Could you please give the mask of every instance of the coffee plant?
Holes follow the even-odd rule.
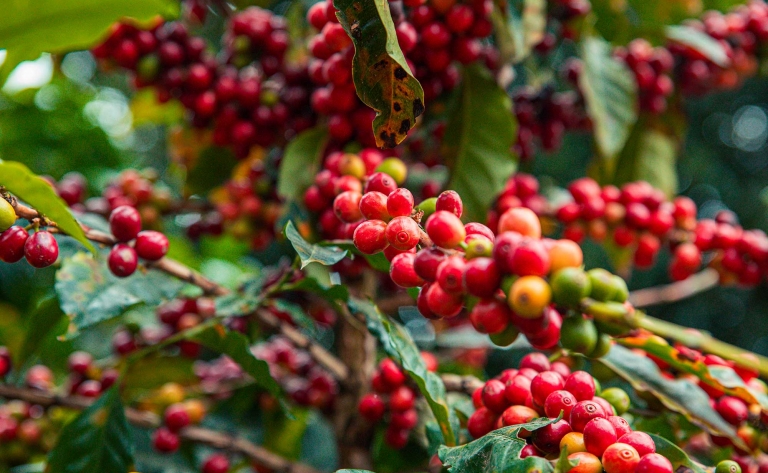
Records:
[[[738,0],[392,0],[250,1],[192,0],[47,0],[6,4],[0,27],[0,422],[0,473],[249,472],[768,473],[768,324],[764,324],[768,275],[765,58],[768,47],[768,2]]]

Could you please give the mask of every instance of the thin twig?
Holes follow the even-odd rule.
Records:
[[[717,271],[711,268],[708,268],[684,280],[661,286],[647,288],[634,291],[630,293],[629,300],[636,308],[640,308],[660,304],[670,303],[679,301],[716,287],[719,282],[719,275]]]
[[[250,442],[244,438],[213,430],[196,426],[190,426],[183,429],[179,432],[180,439],[243,455],[255,463],[277,472],[290,473],[320,473],[306,464],[291,461]],[[0,397],[7,399],[16,399],[43,406],[60,406],[76,410],[83,410],[89,407],[95,400],[79,396],[62,396],[54,393],[27,388],[22,388],[5,385],[0,385]],[[141,428],[154,429],[161,425],[161,419],[153,413],[141,411],[131,408],[125,408],[126,419],[132,424]]]

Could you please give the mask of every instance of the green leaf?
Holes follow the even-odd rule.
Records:
[[[301,201],[303,197],[303,192],[313,183],[313,179],[321,164],[323,150],[328,139],[327,130],[323,127],[316,127],[302,132],[288,143],[281,161],[277,186],[278,195],[287,200]]]
[[[132,438],[116,385],[107,391],[92,405],[81,413],[60,432],[58,443],[50,453],[46,471],[58,473],[126,472],[133,463],[133,451]]]
[[[282,394],[282,390],[270,373],[268,364],[254,356],[250,349],[248,341],[245,336],[237,332],[227,330],[220,326],[216,326],[197,335],[192,339],[212,350],[226,355],[239,364],[241,368],[253,378],[256,384],[274,396],[279,398]]]
[[[682,471],[697,473],[704,473],[707,471],[697,463],[691,460],[689,456],[684,451],[668,440],[652,433],[649,433],[654,442],[656,449],[656,453],[660,454],[670,460],[673,466],[673,471]],[[680,467],[685,467],[681,470]]]
[[[666,37],[673,42],[683,45],[699,53],[703,56],[719,66],[726,67],[730,64],[730,60],[722,45],[716,40],[707,34],[689,26],[677,25],[672,25],[665,28]]]
[[[342,260],[348,252],[333,246],[324,246],[312,244],[306,241],[299,233],[293,223],[289,221],[285,228],[285,234],[298,254],[301,260],[301,269],[314,262],[327,266],[335,264]]]
[[[77,253],[63,260],[61,268],[56,274],[55,288],[63,311],[71,318],[70,334],[73,335],[85,328],[119,316],[129,307],[142,303],[152,306],[156,306],[176,296],[183,286],[181,281],[156,270],[138,271],[128,278],[116,278],[108,269],[104,259],[97,260],[85,253]]]
[[[0,160],[0,186],[3,186],[17,197],[29,204],[45,216],[56,223],[58,227],[81,243],[92,252],[97,251],[86,237],[82,229],[70,212],[65,202],[58,196],[53,188],[43,179],[36,175],[28,168],[19,162],[5,161]],[[0,26],[0,48],[2,48],[2,31],[6,22],[5,18]],[[38,6],[30,7],[33,11],[37,11]]]
[[[398,44],[395,28],[387,0],[338,0],[335,4],[340,22],[354,43],[355,51],[353,62],[353,78],[357,94],[363,102],[378,113],[372,124],[377,147],[393,148],[405,139],[409,130],[416,124],[416,118],[424,112],[424,96],[422,87],[413,75]]]
[[[641,119],[634,126],[633,131],[619,157],[614,181],[617,185],[638,180],[643,180],[664,191],[667,196],[674,196],[677,192],[677,181],[676,160],[678,151],[680,147],[680,140],[676,137],[657,129],[651,127],[647,120]]]
[[[456,447],[441,446],[438,452],[438,456],[449,472],[458,473],[481,473],[490,472],[519,473],[528,472],[549,473],[553,472],[552,464],[543,458],[530,456],[520,460],[520,453],[526,444],[525,440],[518,437],[520,430],[535,431],[558,420],[542,417],[529,423],[501,428],[493,431],[480,438],[462,446]]]
[[[41,302],[29,316],[25,318],[25,325],[26,335],[20,349],[15,354],[14,364],[17,366],[24,366],[25,362],[33,355],[37,353],[43,343],[48,337],[52,330],[57,328],[64,315],[59,306],[58,300],[54,297],[49,297]]]
[[[189,170],[186,183],[189,190],[194,194],[203,194],[219,186],[229,178],[238,161],[234,154],[230,149],[216,146],[209,146],[201,151],[194,165]]]
[[[668,409],[681,414],[693,423],[715,435],[730,438],[739,444],[743,443],[736,435],[734,428],[719,416],[710,404],[708,395],[697,385],[687,380],[672,380],[664,377],[658,367],[650,358],[636,353],[620,345],[614,345],[606,356],[599,360],[627,381],[636,389],[650,392],[660,400]]]
[[[42,52],[60,53],[75,50],[89,49],[102,40],[115,22],[124,18],[130,18],[143,22],[148,22],[158,15],[174,17],[179,13],[179,2],[172,0],[111,0],[107,2],[100,0],[16,0],[4,4],[3,20],[0,24],[0,49],[7,49],[7,56],[0,69],[0,85],[19,62],[38,58]]]
[[[580,54],[583,64],[583,70],[579,78],[579,85],[584,97],[588,113],[593,123],[596,145],[603,159],[610,161],[620,152],[629,137],[632,127],[637,119],[637,95],[635,79],[625,64],[612,56],[611,46],[604,40],[594,37],[587,37],[581,43]]]
[[[365,316],[368,329],[379,339],[386,353],[396,361],[409,375],[416,384],[427,401],[440,427],[445,445],[456,445],[459,422],[455,412],[447,403],[445,386],[439,376],[427,370],[419,350],[406,330],[400,325],[381,313],[374,303],[356,298],[350,298],[349,305],[350,310],[355,313],[360,313]]]
[[[496,83],[488,71],[477,64],[465,68],[456,106],[447,125],[443,143],[443,153],[451,170],[451,176],[448,188],[457,191],[462,197],[466,219],[473,221],[484,220],[488,209],[516,167],[516,159],[511,150],[516,138],[516,126],[509,97]]]
[[[545,33],[547,14],[545,0],[521,0],[508,3],[509,7],[507,11],[503,12],[499,11],[498,3],[491,18],[494,23],[494,33],[498,43],[502,60],[506,62],[518,63],[529,56],[534,46],[542,41]]]
[[[569,460],[568,457],[569,454],[567,446],[561,450],[560,455],[555,465],[554,469],[554,473],[568,473],[573,467],[578,466],[579,460]]]
[[[127,389],[154,389],[171,382],[188,385],[198,380],[194,372],[193,367],[195,360],[189,358],[177,356],[163,356],[159,355],[142,358],[128,365],[121,384]]]

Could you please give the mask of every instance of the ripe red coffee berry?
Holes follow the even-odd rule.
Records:
[[[571,425],[574,431],[581,432],[589,421],[595,418],[607,418],[608,416],[600,405],[593,401],[579,401],[573,408],[569,417]]]
[[[452,190],[448,190],[441,193],[438,197],[435,205],[437,211],[446,211],[452,213],[457,217],[461,218],[463,211],[463,204],[461,198],[457,192]]]
[[[177,432],[190,424],[190,418],[188,412],[183,404],[178,403],[176,404],[172,404],[166,408],[164,415],[164,422],[167,428],[173,432]]]
[[[618,442],[632,446],[638,453],[641,457],[655,452],[655,444],[652,439],[646,432],[634,431],[619,437]]]
[[[613,415],[608,417],[609,422],[613,425],[616,432],[618,439],[625,435],[632,432],[632,430],[628,422],[623,418],[619,416]]]
[[[606,473],[634,473],[640,460],[640,456],[636,450],[631,446],[623,443],[615,443],[608,447],[603,454],[601,459],[603,467]]]
[[[126,242],[135,238],[141,230],[142,224],[139,212],[135,207],[124,205],[116,208],[112,211],[109,218],[110,230],[117,240],[121,242]]]
[[[536,448],[545,453],[555,453],[559,451],[560,442],[565,435],[573,430],[567,421],[562,419],[535,431],[533,435],[533,444]]]
[[[572,393],[576,397],[577,401],[582,401],[591,400],[595,395],[595,387],[594,378],[588,373],[584,371],[574,371],[565,381],[564,389]]]
[[[376,172],[370,176],[365,185],[365,193],[372,192],[372,191],[379,192],[387,196],[392,192],[396,190],[398,186],[394,179],[390,175],[380,172]]]
[[[511,405],[527,405],[532,402],[531,393],[531,379],[519,374],[507,382],[505,389],[505,396]]]
[[[71,354],[68,359],[68,367],[70,371],[84,376],[90,367],[93,361],[93,357],[89,353],[81,351],[78,351]]]
[[[437,248],[426,248],[417,252],[414,262],[414,269],[418,275],[427,281],[434,282],[437,278],[437,270],[440,264],[448,257],[446,253]]]
[[[383,417],[386,407],[384,402],[376,393],[369,393],[362,397],[358,406],[358,411],[367,421],[376,422]]]
[[[570,419],[570,414],[577,401],[573,394],[564,390],[557,390],[548,395],[544,403],[545,414],[551,418],[555,418],[562,413],[564,419]]]
[[[504,426],[524,424],[536,419],[539,415],[535,410],[529,407],[521,405],[513,405],[506,409],[502,414],[501,421]],[[524,438],[529,436],[530,432],[522,430],[519,435]]]
[[[469,319],[473,326],[478,332],[488,334],[495,334],[503,331],[509,326],[511,313],[506,303],[493,298],[483,299],[476,303],[469,315]]]
[[[345,191],[336,196],[334,200],[333,207],[334,212],[341,221],[348,223],[356,222],[362,218],[362,214],[360,209],[360,205],[362,194],[354,191]]]
[[[724,420],[735,426],[738,426],[748,419],[749,411],[747,405],[741,399],[731,396],[722,396],[717,402],[715,407],[717,411]]]
[[[389,407],[394,411],[405,411],[414,407],[415,397],[413,390],[407,386],[401,386],[391,393],[389,401]]]
[[[642,456],[636,468],[635,473],[673,473],[674,469],[672,463],[665,456],[655,453]]]
[[[390,420],[390,425],[397,428],[407,430],[413,429],[418,423],[418,414],[416,409],[410,409],[405,411],[396,411],[391,413]]]
[[[387,225],[384,221],[378,220],[367,220],[356,227],[353,236],[353,243],[358,250],[365,254],[374,254],[383,251],[388,245],[386,233]]]
[[[221,454],[211,454],[205,461],[202,465],[202,473],[226,473],[229,471],[230,465],[229,461],[225,455]]]
[[[436,246],[448,249],[453,249],[463,242],[466,236],[466,231],[460,219],[455,215],[447,211],[437,211],[427,219],[426,231],[430,238]]]
[[[409,430],[401,429],[391,425],[386,431],[384,436],[384,440],[387,445],[392,448],[396,450],[404,448],[407,444],[410,432]]]
[[[544,277],[549,273],[551,264],[549,253],[541,240],[525,239],[511,252],[507,265],[512,273],[519,276],[525,276],[530,275]]]
[[[426,299],[430,311],[438,316],[448,318],[458,315],[463,307],[464,300],[461,294],[450,293],[443,290],[439,284],[431,284],[427,290]]]
[[[564,385],[564,381],[560,374],[553,371],[545,371],[538,374],[531,382],[531,392],[533,400],[538,406],[544,406],[546,400],[549,395],[554,392],[563,389]]]
[[[57,260],[59,252],[57,241],[52,234],[46,231],[39,231],[28,237],[24,246],[24,254],[27,261],[30,265],[36,268],[44,268],[50,266]]]
[[[501,275],[494,260],[486,257],[477,257],[465,263],[463,275],[463,285],[467,292],[472,295],[477,297],[486,298],[493,296],[498,289],[501,279]]]
[[[467,428],[471,436],[476,439],[485,435],[495,429],[499,415],[485,407],[481,407],[474,412],[469,418],[467,424]]]
[[[27,232],[24,228],[17,226],[12,226],[0,234],[0,261],[7,263],[14,263],[19,261],[24,255],[24,247],[29,236]]]
[[[390,277],[394,283],[399,286],[407,288],[412,287],[421,287],[425,282],[415,271],[414,267],[415,253],[402,253],[397,255],[392,259],[390,269]]]
[[[395,248],[402,250],[408,250],[415,247],[419,243],[420,233],[419,225],[410,217],[400,216],[392,219],[386,226],[386,237],[389,244]]]
[[[127,277],[134,273],[138,264],[138,257],[136,251],[128,245],[120,243],[114,246],[111,250],[108,257],[108,265],[112,273],[119,278]]]
[[[156,261],[161,259],[168,253],[169,243],[167,237],[158,231],[141,231],[136,238],[135,249],[140,258],[150,261]]]
[[[546,355],[540,352],[533,352],[524,356],[521,360],[519,367],[521,369],[525,368],[529,368],[534,370],[538,372],[548,371],[551,369],[551,365]]]
[[[447,292],[464,293],[463,282],[463,278],[466,261],[462,256],[451,256],[444,260],[439,266],[436,273],[437,279],[437,283]]]
[[[156,450],[162,453],[172,453],[179,449],[180,443],[179,437],[168,429],[164,427],[160,427],[155,432],[153,436],[153,445]]]
[[[391,192],[387,198],[387,210],[390,216],[394,217],[403,216],[410,216],[413,210],[414,204],[414,199],[412,194],[407,188],[399,188],[392,192]]]
[[[583,437],[585,446],[588,452],[600,457],[609,446],[617,441],[617,435],[615,429],[609,420],[602,418],[596,418],[589,421],[583,429]]]
[[[391,217],[387,210],[387,196],[380,192],[369,192],[362,195],[360,202],[360,213],[368,220],[379,220],[388,221]]]

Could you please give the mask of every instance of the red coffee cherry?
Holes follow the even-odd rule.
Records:
[[[575,371],[565,381],[564,389],[572,393],[576,397],[577,401],[581,401],[592,400],[595,395],[595,391],[596,389],[593,377],[588,373],[584,371]]]
[[[39,231],[28,237],[24,246],[24,254],[26,259],[30,265],[36,268],[44,268],[50,266],[57,260],[59,252],[57,241],[52,234],[46,231]]]
[[[410,217],[400,216],[392,219],[386,226],[386,238],[390,245],[400,250],[408,250],[415,247],[419,243],[420,235],[419,225]]]
[[[448,190],[441,193],[438,197],[435,205],[437,211],[446,211],[452,213],[457,217],[461,218],[463,211],[463,204],[461,198],[457,192],[450,190]]]
[[[449,318],[458,315],[463,307],[464,301],[463,297],[459,294],[445,292],[439,284],[431,284],[427,290],[426,299],[428,306],[431,312],[441,317]]]
[[[108,257],[108,265],[111,272],[118,277],[127,277],[134,273],[138,264],[138,257],[136,251],[128,245],[120,243],[114,246],[111,250]]]
[[[135,249],[140,258],[150,261],[156,261],[161,259],[168,253],[169,243],[167,237],[158,231],[141,231],[136,238]]]
[[[615,443],[606,449],[602,456],[602,465],[606,473],[634,473],[641,458],[638,453],[632,446],[622,443]]]
[[[334,212],[339,219],[343,222],[351,223],[362,219],[362,214],[360,208],[360,204],[362,197],[361,193],[353,191],[345,191],[336,196],[334,200],[333,207]]]
[[[511,405],[528,405],[532,402],[531,391],[531,379],[519,374],[508,381],[505,387],[505,396]]]
[[[230,465],[229,461],[225,455],[221,454],[211,454],[205,461],[202,465],[202,473],[226,473],[229,471]]]
[[[602,418],[594,418],[585,425],[583,432],[584,443],[588,452],[600,457],[609,446],[617,441],[617,435],[615,429],[609,420]]]
[[[550,258],[547,250],[541,240],[525,239],[511,252],[507,265],[512,273],[519,276],[526,276],[530,275],[544,277],[550,272]]]
[[[401,386],[391,393],[389,403],[389,408],[394,411],[405,411],[413,408],[415,400],[415,396],[413,390],[406,386]]]
[[[562,413],[564,419],[570,419],[570,414],[577,401],[573,394],[564,390],[558,390],[549,394],[545,400],[544,405],[544,410],[546,415],[551,418],[555,418]]]
[[[485,383],[482,392],[482,397],[483,405],[494,412],[499,414],[505,411],[509,404],[505,396],[505,386],[503,382],[495,379],[491,379]]]
[[[384,221],[378,220],[368,220],[357,226],[353,234],[353,243],[358,250],[365,254],[374,254],[383,251],[388,245],[387,237],[386,233],[387,225]]]
[[[426,231],[430,238],[436,246],[448,249],[452,249],[458,246],[466,238],[466,232],[464,226],[459,218],[452,213],[445,211],[437,211],[427,219]]]
[[[71,354],[68,359],[68,367],[70,371],[81,375],[85,375],[88,370],[91,366],[93,361],[93,357],[89,353],[81,351],[78,351]]]
[[[561,439],[568,433],[573,430],[567,421],[562,419],[535,431],[533,435],[533,444],[536,448],[545,453],[554,453],[558,452]]]
[[[110,228],[111,232],[119,242],[126,242],[134,239],[141,230],[142,226],[141,218],[138,210],[130,206],[124,205],[116,208],[112,211],[109,218]]]
[[[602,407],[607,416],[614,416],[616,413],[614,407],[606,399],[596,396],[591,400],[598,404]]]
[[[19,261],[24,255],[24,247],[29,236],[27,232],[24,228],[17,226],[12,226],[0,234],[0,261],[7,263],[14,263]]]
[[[390,216],[394,217],[403,216],[409,217],[413,211],[414,203],[414,199],[412,194],[407,188],[399,188],[389,194],[387,198],[387,210]]]
[[[496,334],[505,330],[509,326],[511,313],[507,304],[496,299],[483,299],[476,303],[469,315],[469,319],[473,326],[478,332],[488,334]]]
[[[593,401],[579,401],[572,410],[569,419],[570,419],[570,423],[574,431],[581,432],[589,421],[595,418],[607,418],[608,416],[600,405]]]
[[[379,372],[384,382],[389,386],[393,388],[398,387],[405,383],[406,379],[407,379],[405,374],[397,364],[391,358],[384,358],[379,365]]]
[[[190,424],[190,418],[185,406],[182,404],[177,403],[167,407],[164,414],[164,423],[169,430],[173,432],[177,432]]]
[[[533,352],[524,356],[521,360],[519,367],[521,369],[525,368],[529,368],[534,370],[538,372],[549,371],[551,367],[549,360],[545,354],[538,352]]]
[[[372,422],[377,422],[383,417],[386,407],[384,402],[376,393],[369,393],[362,398],[358,406],[358,412],[366,419]]]
[[[392,448],[398,450],[403,448],[406,446],[410,432],[409,430],[400,429],[392,425],[385,432],[384,440],[387,445]]]
[[[178,450],[180,443],[179,437],[174,433],[165,427],[160,427],[155,432],[153,436],[153,445],[156,450],[162,453],[172,453]]]
[[[440,264],[448,257],[446,253],[437,248],[426,248],[417,252],[414,262],[414,268],[417,274],[425,280],[433,283],[437,278],[437,270]]]
[[[388,221],[391,217],[387,210],[387,196],[380,192],[368,192],[361,197],[360,204],[360,213],[368,220],[379,220]]]
[[[657,453],[653,453],[643,456],[640,460],[635,470],[635,473],[673,473],[674,469],[672,463],[665,457]]]
[[[534,403],[540,406],[544,406],[546,400],[549,395],[554,392],[563,389],[564,385],[564,381],[560,375],[553,371],[545,371],[540,373],[532,380],[531,387],[531,392]]]
[[[722,396],[717,402],[715,407],[717,411],[724,420],[735,426],[738,426],[748,419],[749,411],[745,402],[738,398],[731,396]]]
[[[501,275],[494,260],[486,257],[478,257],[467,261],[463,273],[463,286],[469,294],[477,297],[486,298],[493,296],[498,289],[501,279]]]
[[[444,260],[439,266],[436,274],[437,278],[437,282],[446,292],[453,293],[464,293],[463,281],[464,269],[467,261],[461,256],[451,256]]]
[[[467,428],[471,436],[476,439],[485,435],[495,429],[499,415],[485,407],[481,407],[474,412],[469,418],[467,424]]]
[[[505,410],[502,414],[502,423],[504,426],[524,424],[533,420],[540,415],[533,409],[529,407],[521,405],[513,405]],[[527,436],[522,433],[525,431],[521,431],[521,436]]]
[[[390,418],[390,425],[399,429],[408,430],[413,429],[418,423],[418,412],[414,409],[408,409],[410,410],[392,412]]]
[[[387,196],[398,188],[397,184],[394,179],[390,175],[380,172],[376,172],[369,177],[365,185],[365,193],[372,192],[379,192]]]
[[[641,457],[655,452],[655,444],[652,439],[646,432],[634,431],[619,437],[618,442],[632,446],[637,451]]]
[[[76,394],[84,397],[95,398],[99,396],[102,391],[102,387],[100,382],[95,380],[86,380],[79,385],[76,390]]]
[[[391,260],[390,273],[390,277],[395,284],[402,287],[421,287],[425,282],[415,271],[414,267],[415,253],[402,253],[397,255]]]

